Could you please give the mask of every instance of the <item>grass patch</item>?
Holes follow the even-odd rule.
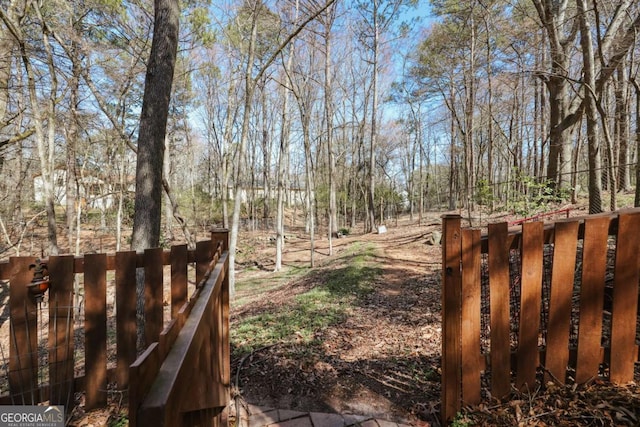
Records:
[[[232,304],[235,306],[241,306],[251,302],[260,297],[262,293],[279,288],[296,279],[303,276],[310,271],[309,267],[305,267],[291,266],[278,272],[270,274],[267,281],[264,277],[256,277],[236,281],[236,294]]]
[[[315,333],[330,326],[343,322],[349,314],[353,303],[373,291],[373,282],[383,271],[373,263],[374,247],[357,244],[351,247],[347,253],[321,269],[309,271],[304,276],[305,280],[310,278],[316,285],[306,292],[292,297],[278,307],[274,307],[268,311],[242,319],[232,326],[231,333],[232,346],[235,354],[243,354],[262,347],[278,343],[300,342],[311,343],[314,339]],[[263,289],[261,283],[253,283],[257,292]]]

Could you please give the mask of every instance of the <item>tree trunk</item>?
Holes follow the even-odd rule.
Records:
[[[373,232],[375,228],[375,186],[376,184],[375,175],[377,139],[378,87],[378,82],[379,68],[378,59],[379,39],[378,16],[378,0],[372,0],[373,37],[372,48],[372,65],[373,69],[372,74],[372,101],[371,122],[370,143],[368,169],[368,213],[369,217],[368,232]]]
[[[69,82],[69,91],[70,113],[69,122],[66,131],[67,135],[66,158],[66,184],[65,182],[66,205],[67,241],[70,252],[73,246],[74,238],[74,231],[81,232],[75,228],[77,218],[75,212],[78,196],[79,198],[76,171],[76,156],[78,133],[78,113],[77,111],[80,74],[79,64],[77,60],[72,60],[72,73]],[[77,51],[75,42],[73,42],[71,51],[75,54]]]
[[[586,101],[587,137],[588,144],[589,162],[589,213],[592,214],[602,212],[601,195],[601,166],[600,149],[598,136],[598,132],[597,108],[594,90],[595,86],[595,69],[592,39],[589,21],[586,15],[587,6],[585,0],[576,0],[578,11],[578,18],[580,22],[580,40],[583,56],[583,66],[584,80],[586,87],[585,93]]]
[[[290,144],[289,140],[290,128],[289,106],[290,90],[283,84],[282,89],[283,104],[282,108],[280,137],[277,178],[277,201],[276,224],[276,248],[275,271],[280,271],[282,267],[282,258],[285,241],[284,207],[285,207],[286,192],[289,170],[289,154]],[[285,66],[285,74],[288,76],[293,63],[294,51],[295,45],[291,44],[288,57]],[[297,21],[298,9],[298,4],[296,1],[295,17],[294,21]]]
[[[635,90],[636,103],[635,116],[635,122],[636,156],[640,156],[640,85],[634,78],[631,81]],[[635,173],[635,177],[636,185],[635,190],[634,207],[640,207],[640,166],[636,163]]]
[[[624,61],[618,68],[617,83],[615,95],[616,101],[616,139],[619,147],[618,162],[618,188],[625,192],[631,190],[630,167],[630,128],[629,95],[629,84],[628,70]]]
[[[11,19],[5,12],[0,10],[0,16],[14,38],[19,49],[20,55],[27,77],[27,88],[33,116],[38,156],[40,161],[41,173],[43,184],[43,196],[47,218],[48,255],[58,255],[57,235],[53,188],[54,170],[54,159],[56,116],[55,110],[57,101],[57,72],[54,66],[53,57],[49,40],[49,31],[45,29],[46,25],[42,20],[39,10],[39,3],[34,3],[42,28],[42,40],[49,74],[51,79],[49,95],[46,104],[46,117],[43,117],[40,100],[38,98],[36,88],[36,78],[22,30],[17,22]],[[46,118],[47,130],[46,136],[44,126]]]
[[[324,84],[325,118],[328,160],[329,205],[328,237],[329,255],[333,255],[332,237],[338,232],[337,221],[336,190],[335,185],[335,159],[333,149],[333,110],[332,87],[331,50],[332,45],[331,34],[331,30],[335,16],[335,7],[330,7],[324,17],[325,58],[324,69],[325,77]]]
[[[567,76],[570,58],[568,53],[576,34],[577,26],[572,26],[563,34],[562,32],[570,21],[565,17],[567,5],[566,1],[558,5],[554,0],[533,0],[541,22],[547,33],[550,49],[551,71],[545,81],[549,95],[549,160],[547,170],[547,179],[558,195],[566,188],[570,178],[571,166],[571,148],[568,129],[569,125],[565,120],[570,114],[570,101],[568,93],[569,83]]]
[[[138,251],[159,246],[161,227],[163,165],[166,130],[178,41],[180,12],[178,0],[154,0],[154,29],[149,61],[148,60],[138,138],[136,173],[136,187],[131,248]],[[137,296],[138,344],[144,343],[144,269],[138,269],[136,290]]]
[[[159,246],[162,204],[162,179],[165,137],[177,48],[180,10],[177,0],[154,0],[154,30],[150,55],[145,80],[145,85],[140,122],[138,142],[136,172],[136,188],[134,221],[131,247],[135,250],[142,250]]]

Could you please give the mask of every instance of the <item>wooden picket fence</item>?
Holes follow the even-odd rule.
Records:
[[[218,246],[205,276],[200,282],[195,294],[179,311],[176,316],[160,334],[158,342],[152,344],[131,366],[129,394],[129,426],[216,427],[224,425],[223,412],[230,399],[229,294],[228,279],[229,262],[227,248],[228,243],[225,239],[223,245]]]
[[[634,372],[635,363],[639,361],[640,319],[638,308],[640,273],[640,208],[563,220],[546,225],[541,222],[525,223],[511,230],[506,223],[490,224],[484,237],[479,229],[462,228],[460,215],[443,216],[443,278],[442,419],[449,422],[464,405],[479,404],[486,393],[497,398],[507,397],[513,388],[531,390],[550,381],[581,384],[598,377],[619,384],[640,380]]]
[[[228,398],[229,345],[228,340],[228,287],[225,278],[229,268],[225,258],[229,232],[221,230],[211,232],[211,240],[197,242],[195,250],[189,250],[186,245],[175,246],[166,251],[161,248],[149,249],[141,253],[130,251],[113,254],[86,254],[80,257],[70,255],[52,256],[41,261],[46,265],[50,287],[42,302],[33,297],[28,289],[34,278],[34,267],[38,262],[35,257],[14,257],[0,264],[0,281],[4,281],[0,292],[9,292],[8,302],[10,328],[7,363],[6,343],[0,343],[8,384],[8,392],[0,396],[0,404],[29,405],[45,402],[67,406],[67,413],[74,405],[74,392],[84,392],[84,405],[86,410],[106,406],[108,393],[133,393],[139,404],[154,385],[152,380],[145,390],[131,380],[131,372],[141,375],[132,365],[137,359],[136,271],[144,268],[145,286],[145,345],[149,348],[162,347],[162,353],[155,358],[159,363],[170,354],[170,348],[185,325],[190,321],[189,314],[198,304],[206,283],[215,274],[217,283],[215,311],[209,302],[210,313],[199,313],[200,319],[215,325],[215,347],[207,354],[217,357],[215,367],[226,382],[215,391],[220,393],[217,404]],[[164,266],[170,266],[170,291],[164,291]],[[84,354],[79,354],[74,348],[79,341],[83,342]],[[109,292],[114,297],[108,305],[108,286],[115,286]],[[163,308],[170,303],[170,314]],[[110,313],[115,308],[115,319]]]

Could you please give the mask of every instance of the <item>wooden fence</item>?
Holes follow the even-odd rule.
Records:
[[[178,427],[195,425],[216,427],[223,424],[221,415],[229,400],[230,370],[229,324],[228,254],[225,246],[219,246],[206,275],[196,293],[159,336],[159,341],[150,346],[131,367],[129,395],[129,423],[131,427],[152,425]]]
[[[145,346],[164,345],[162,354],[167,354],[170,342],[160,340],[167,320],[168,325],[187,323],[188,310],[196,304],[206,277],[211,277],[211,267],[228,269],[228,264],[212,265],[212,260],[218,260],[227,244],[227,230],[211,232],[211,240],[198,242],[195,250],[188,250],[186,245],[173,246],[168,252],[160,248],[145,250],[143,254],[132,251],[108,254],[87,254],[81,257],[67,256],[53,256],[41,261],[46,265],[50,286],[44,304],[31,294],[29,288],[34,282],[34,268],[38,263],[35,257],[14,257],[0,265],[1,292],[6,291],[10,295],[7,304],[9,315],[0,319],[10,321],[9,348],[7,373],[9,392],[0,397],[0,404],[35,404],[46,402],[73,407],[74,392],[85,391],[85,409],[106,406],[109,392],[121,393],[129,390],[131,367],[137,356],[136,271],[144,268],[145,286]],[[225,317],[217,316],[219,332],[228,342],[228,296],[218,301],[218,309]],[[164,266],[170,266],[170,292],[164,296]],[[115,289],[110,289],[111,307],[107,304],[107,283],[114,283]],[[189,282],[201,285],[189,299]],[[228,348],[220,350],[224,356],[220,363],[228,365]],[[80,341],[84,346],[84,354],[79,355],[74,349]],[[170,303],[170,313],[165,318],[164,307]],[[107,350],[108,342],[114,342],[116,349]],[[83,316],[84,321],[78,326],[77,316]],[[6,358],[6,350],[1,345],[2,358]],[[189,266],[193,266],[196,273],[189,273]],[[112,308],[116,316],[110,316]],[[85,359],[76,361],[75,356]]]
[[[461,229],[461,216],[443,216],[443,333],[442,356],[442,419],[450,421],[463,406],[480,403],[485,390],[498,399],[508,396],[512,388],[535,390],[536,386],[551,381],[580,384],[598,377],[620,385],[633,381],[635,364],[639,361],[640,317],[638,311],[640,272],[640,208],[618,212],[568,219],[545,225],[541,222],[531,222],[510,230],[507,223],[491,224],[485,237],[479,229]]]

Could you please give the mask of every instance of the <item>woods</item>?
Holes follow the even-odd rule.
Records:
[[[640,145],[640,89],[637,58],[640,5],[630,0],[430,0],[320,1],[204,0],[172,1],[88,0],[0,0],[0,227],[3,256],[20,254],[26,230],[46,217],[47,237],[37,250],[50,254],[78,252],[82,231],[91,227],[109,231],[123,245],[140,249],[179,238],[189,241],[212,225],[230,228],[230,258],[233,263],[240,230],[268,229],[275,235],[276,260],[280,259],[288,231],[287,212],[303,212],[312,250],[315,238],[334,239],[341,230],[372,231],[404,212],[422,218],[426,210],[511,211],[523,215],[545,209],[548,204],[568,203],[587,197],[591,214],[639,203],[637,158]],[[154,225],[145,238],[127,237],[143,223]],[[172,42],[154,53],[154,39],[164,34]],[[144,172],[145,155],[152,159],[153,176]],[[148,181],[153,194],[141,190],[142,176]],[[162,79],[161,86],[149,85],[152,78]]]

